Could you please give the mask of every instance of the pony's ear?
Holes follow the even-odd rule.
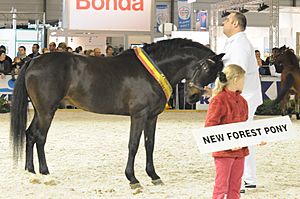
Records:
[[[222,53],[218,55],[216,55],[213,57],[211,59],[217,62],[221,60],[222,60],[222,58],[225,54],[226,53]]]

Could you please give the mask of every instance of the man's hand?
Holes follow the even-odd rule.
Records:
[[[4,73],[0,73],[0,75],[1,79],[5,79],[5,77]]]

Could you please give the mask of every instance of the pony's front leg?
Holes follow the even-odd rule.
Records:
[[[291,116],[290,111],[291,113],[290,106],[290,102],[289,104],[290,97],[289,93],[287,93],[282,100],[281,103],[282,116],[289,115],[290,118]]]
[[[153,154],[155,139],[155,133],[157,120],[157,116],[154,117],[147,120],[146,125],[144,132],[144,137],[146,153],[146,171],[149,177],[150,176],[152,180],[152,183],[156,185],[163,184],[163,183],[158,175],[156,174],[153,162]]]
[[[129,150],[127,165],[126,167],[125,174],[127,178],[130,182],[130,187],[133,189],[141,187],[140,183],[139,182],[136,178],[134,172],[134,164],[135,158],[138,148],[140,140],[141,134],[145,126],[145,123],[147,116],[143,116],[137,117],[131,116],[131,122],[130,133],[130,137],[128,146]]]

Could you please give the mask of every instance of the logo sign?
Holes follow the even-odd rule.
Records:
[[[208,15],[207,11],[205,11],[201,10],[202,11],[198,11],[196,14],[196,30],[207,30],[207,21]]]
[[[178,0],[178,30],[187,30],[191,29],[191,4],[187,3],[187,0]]]
[[[179,7],[179,13],[178,13],[180,18],[183,20],[186,20],[190,18],[190,9],[188,7],[184,6],[183,5],[180,9]]]
[[[156,5],[156,21],[158,25],[166,23],[169,21],[169,10],[168,5],[164,4],[158,4],[160,5]]]
[[[6,75],[4,79],[0,79],[0,94],[12,94],[14,86],[15,81],[7,77],[11,77],[7,75]]]
[[[64,27],[73,30],[94,30],[117,31],[150,31],[151,24],[151,20],[152,0],[65,0],[64,16],[66,12],[67,14],[64,19]]]
[[[296,137],[296,133],[292,126],[291,119],[287,116],[274,118],[258,120],[254,121],[248,122],[235,123],[210,127],[202,128],[198,129],[193,132],[199,149],[201,153],[206,153],[218,151],[231,149],[237,147],[242,147],[254,145],[261,143],[263,141],[270,142],[274,142],[288,139],[292,139]]]

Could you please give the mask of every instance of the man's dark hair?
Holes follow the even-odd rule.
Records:
[[[51,42],[51,43],[48,44],[50,45],[54,45],[52,46],[56,47],[56,43],[55,42]]]
[[[78,53],[83,50],[82,46],[79,46],[75,48],[75,52]]]
[[[247,23],[247,19],[246,19],[245,15],[239,12],[232,12],[236,14],[234,15],[235,19],[238,21],[239,27],[240,27],[242,31],[246,30]]]
[[[20,46],[17,48],[23,48],[24,50],[25,51],[26,51],[26,47],[24,46]]]
[[[112,49],[114,48],[110,45],[108,45],[106,49],[106,53],[109,51],[107,50],[111,48]]]
[[[33,44],[33,46],[37,46],[37,50],[38,49],[40,48],[39,44]]]
[[[0,49],[6,52],[6,48],[3,44],[2,46],[1,44]]]
[[[255,53],[260,52],[259,50],[255,50]]]
[[[4,53],[5,55],[5,51],[1,50],[0,51],[0,56]]]

